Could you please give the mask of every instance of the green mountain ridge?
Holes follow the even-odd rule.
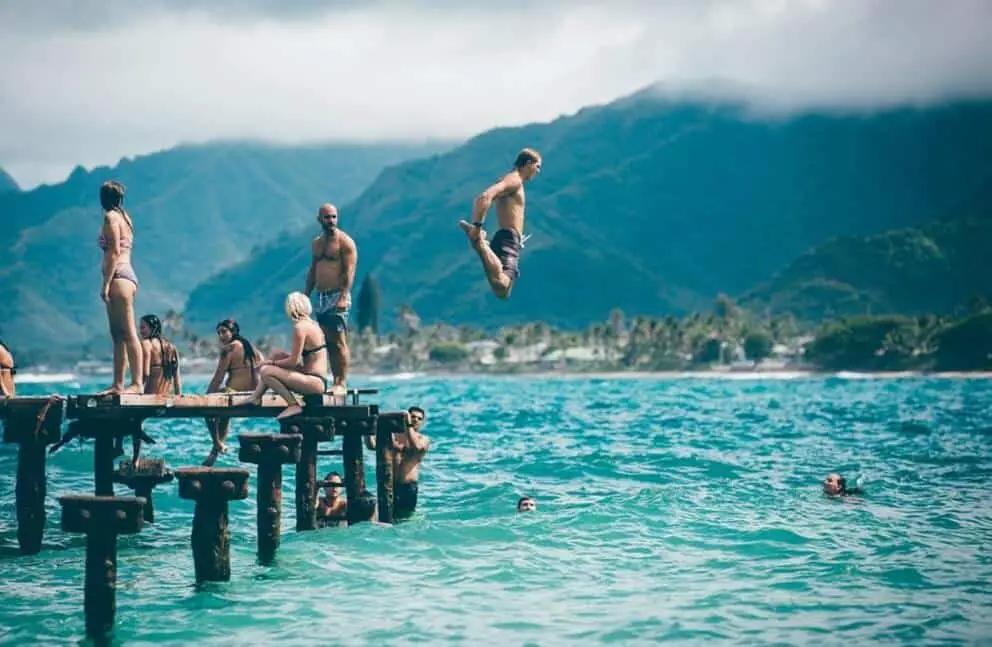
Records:
[[[222,268],[246,258],[261,245],[312,220],[320,202],[350,200],[387,165],[444,149],[449,144],[340,144],[284,146],[245,142],[223,142],[185,146],[121,161],[114,168],[77,169],[61,184],[41,186],[31,191],[0,195],[0,209],[6,224],[0,231],[0,243],[7,252],[7,261],[0,271],[0,299],[7,305],[0,321],[0,332],[21,350],[79,347],[92,339],[105,337],[106,322],[103,305],[98,298],[101,256],[95,242],[101,222],[97,187],[108,178],[120,179],[127,187],[126,205],[134,220],[136,232],[134,264],[141,282],[136,305],[139,314],[182,308],[190,289]]]
[[[648,90],[547,123],[489,130],[446,153],[389,167],[355,200],[341,208],[341,225],[359,244],[359,278],[372,272],[381,284],[385,324],[403,303],[412,306],[424,320],[494,326],[537,320],[572,329],[603,320],[614,306],[632,315],[658,316],[708,308],[718,293],[742,294],[770,277],[811,247],[835,236],[863,236],[897,228],[921,226],[949,211],[963,195],[973,195],[986,182],[985,159],[992,143],[992,102],[967,102],[927,109],[908,108],[867,114],[806,114],[760,119],[741,105],[670,102]],[[205,281],[190,293],[186,311],[188,324],[207,331],[221,317],[234,313],[257,334],[285,328],[281,305],[285,292],[303,287],[310,238],[318,233],[315,223],[262,249],[249,260]],[[545,158],[542,174],[527,186],[527,243],[521,260],[521,278],[508,302],[497,301],[488,291],[479,262],[455,224],[469,215],[473,197],[508,167],[522,146],[535,146]],[[492,235],[496,218],[490,213],[486,228]]]
[[[0,194],[20,191],[20,187],[14,178],[7,173],[6,170],[0,167]]]
[[[760,312],[787,313],[812,321],[869,314],[950,314],[973,299],[992,295],[992,275],[989,271],[989,250],[992,244],[992,183],[949,217],[934,221],[922,227],[897,229],[866,237],[848,236],[835,238],[807,251],[779,273],[742,296],[741,305]]]

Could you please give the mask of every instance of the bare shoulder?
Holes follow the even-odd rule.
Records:
[[[508,173],[502,178],[502,182],[508,191],[513,191],[521,189],[523,186],[523,181],[518,171],[515,170]]]
[[[356,249],[356,245],[352,237],[343,231],[339,229],[338,232],[340,242],[342,246],[352,250]]]

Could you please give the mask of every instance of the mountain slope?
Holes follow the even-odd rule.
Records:
[[[676,314],[709,305],[718,292],[738,294],[768,277],[812,246],[837,235],[861,235],[925,223],[943,214],[963,195],[973,194],[985,180],[985,160],[992,143],[992,103],[966,103],[924,110],[904,109],[866,115],[809,114],[780,119],[760,119],[739,106],[667,102],[648,90],[604,106],[588,108],[549,123],[490,130],[448,153],[387,168],[366,191],[341,211],[342,226],[359,244],[359,277],[373,271],[382,286],[383,310],[388,314],[406,302],[425,319],[493,325],[537,319],[564,326],[583,326],[617,306],[632,314]],[[454,224],[469,215],[472,197],[508,167],[522,146],[535,146],[544,156],[544,172],[527,186],[527,233],[533,235],[522,255],[520,281],[509,301],[501,302],[489,295],[479,262]],[[256,328],[284,326],[277,304],[287,290],[302,288],[313,226],[195,288],[187,305],[188,320],[206,328],[227,312],[238,314]],[[490,214],[486,229],[493,234],[495,217]]]
[[[934,313],[949,314],[976,296],[992,296],[989,250],[992,246],[992,191],[987,188],[968,203],[956,218],[939,220],[919,228],[898,229],[867,237],[852,236],[835,238],[806,252],[770,280],[756,287],[741,298],[742,305],[755,310],[792,314],[802,319],[813,320],[867,314],[915,314]]]
[[[126,205],[135,222],[136,242],[134,264],[141,283],[137,301],[138,314],[182,307],[189,290],[219,269],[248,257],[252,249],[312,219],[321,201],[351,199],[386,165],[439,150],[439,145],[332,145],[289,147],[242,143],[219,143],[178,148],[121,162],[115,168],[76,169],[64,183],[0,197],[0,209],[5,221],[0,236],[7,260],[0,272],[0,298],[7,308],[0,321],[4,336],[20,348],[81,344],[106,328],[104,309],[98,298],[101,256],[95,242],[101,222],[97,188],[106,179],[117,178],[127,185]]]
[[[20,191],[20,188],[16,181],[2,168],[0,168],[0,194]]]

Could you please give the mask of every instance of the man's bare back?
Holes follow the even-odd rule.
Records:
[[[518,155],[513,168],[477,197],[473,206],[472,222],[460,221],[459,226],[469,239],[470,244],[479,254],[488,281],[494,294],[501,299],[507,298],[519,274],[518,266],[520,253],[523,246],[523,234],[525,215],[525,195],[524,184],[540,172],[542,163],[540,155],[532,149],[523,149]],[[490,243],[481,227],[489,207],[495,203],[499,229]]]

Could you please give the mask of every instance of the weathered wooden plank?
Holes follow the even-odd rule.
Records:
[[[80,395],[70,397],[66,416],[71,419],[88,418],[125,418],[129,417],[154,418],[227,417],[232,418],[275,417],[288,405],[279,395],[267,395],[263,397],[261,406],[255,406],[247,403],[248,394],[219,394],[169,396],[165,395],[126,394],[103,396]],[[305,415],[320,417],[333,417],[360,418],[374,415],[377,410],[376,405],[350,405],[345,397],[326,394],[322,396],[304,396]]]

